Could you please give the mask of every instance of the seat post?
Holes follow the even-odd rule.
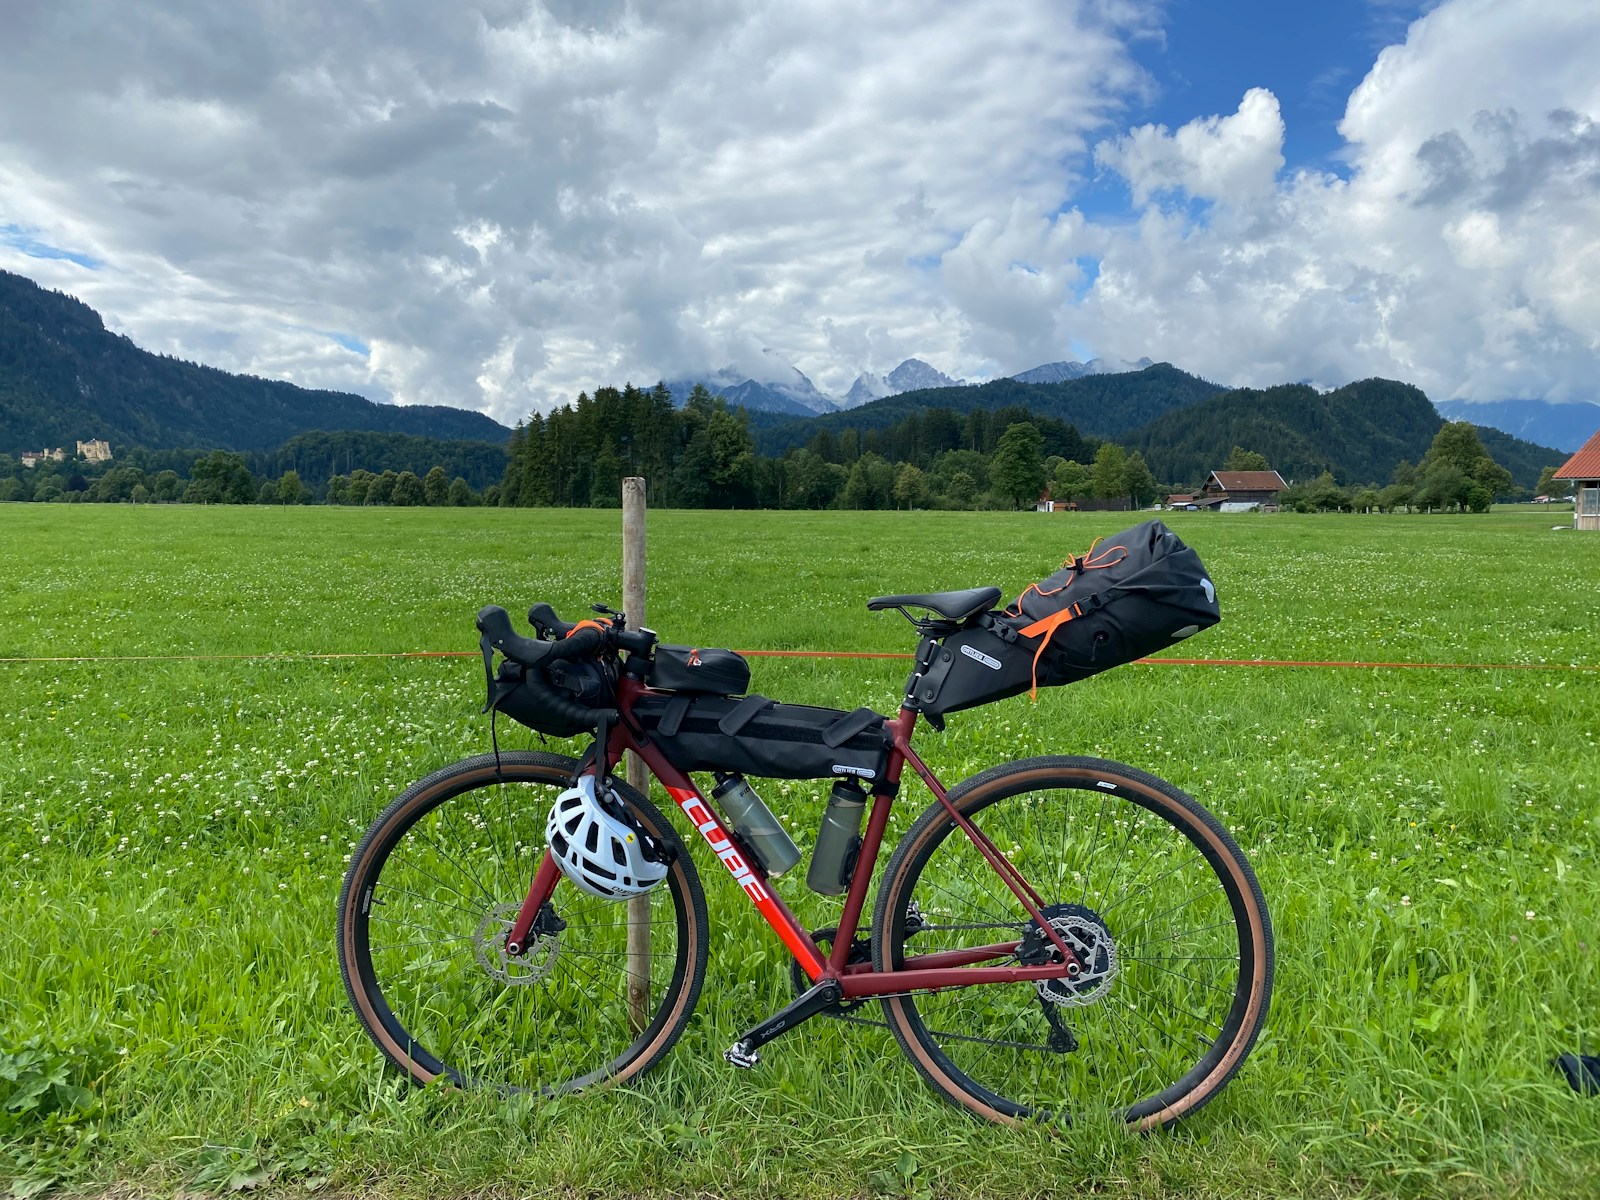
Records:
[[[912,673],[908,679],[905,690],[905,697],[902,703],[902,708],[915,708],[915,698],[917,688],[923,675],[931,664],[940,644],[938,640],[931,637],[924,637],[919,644]]]

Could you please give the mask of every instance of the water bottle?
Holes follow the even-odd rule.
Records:
[[[852,780],[843,779],[836,781],[830,794],[818,834],[806,881],[812,890],[825,895],[839,895],[846,891],[852,878],[861,843],[860,832],[866,797],[865,791]]]
[[[756,858],[768,876],[780,875],[795,866],[801,857],[799,849],[760,798],[741,775],[716,772],[717,785],[713,788],[712,795],[733,826],[733,831]]]

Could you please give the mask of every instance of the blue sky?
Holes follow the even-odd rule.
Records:
[[[1287,168],[1346,171],[1339,153],[1345,144],[1337,130],[1350,92],[1364,78],[1382,47],[1403,39],[1408,23],[1436,4],[1400,1],[1347,0],[1167,0],[1162,38],[1133,42],[1134,57],[1160,82],[1160,93],[1151,106],[1134,114],[1134,121],[1150,121],[1176,128],[1198,115],[1231,112],[1249,87],[1265,87],[1276,95],[1288,130],[1283,149]]]
[[[1366,76],[1381,48],[1403,39],[1409,22],[1437,5],[1437,0],[1279,0],[1166,0],[1157,34],[1129,40],[1131,57],[1148,72],[1156,87],[1148,101],[1133,101],[1127,113],[1128,125],[1155,124],[1174,130],[1200,116],[1231,113],[1247,90],[1264,86],[1276,96],[1285,122],[1284,171],[1304,169],[1347,176],[1346,143],[1338,130],[1350,92]],[[1111,172],[1096,172],[1070,201],[1088,215],[1114,221],[1132,217],[1126,182]]]

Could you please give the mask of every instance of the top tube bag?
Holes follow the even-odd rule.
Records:
[[[1087,554],[1067,560],[1059,571],[1025,589],[1006,610],[981,615],[974,624],[942,639],[915,684],[915,707],[935,717],[1025,692],[1072,683],[1162,649],[1218,622],[1220,616],[1215,587],[1196,553],[1160,521],[1151,520],[1095,543]]]

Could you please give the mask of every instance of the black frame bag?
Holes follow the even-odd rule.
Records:
[[[883,716],[865,707],[849,713],[829,708],[779,703],[758,695],[737,698],[713,696],[667,695],[648,693],[633,704],[633,717],[673,764],[684,772],[722,771],[778,779],[821,779],[848,776],[871,782],[882,777],[891,743]]]
[[[1036,697],[1038,687],[1063,686],[1148,655],[1213,625],[1221,618],[1215,587],[1196,553],[1160,521],[1152,520],[1095,542],[1087,555],[1067,560],[1058,572],[1028,587],[1005,611],[982,614],[973,625],[922,646],[914,694],[917,709],[935,718],[1027,691]]]

